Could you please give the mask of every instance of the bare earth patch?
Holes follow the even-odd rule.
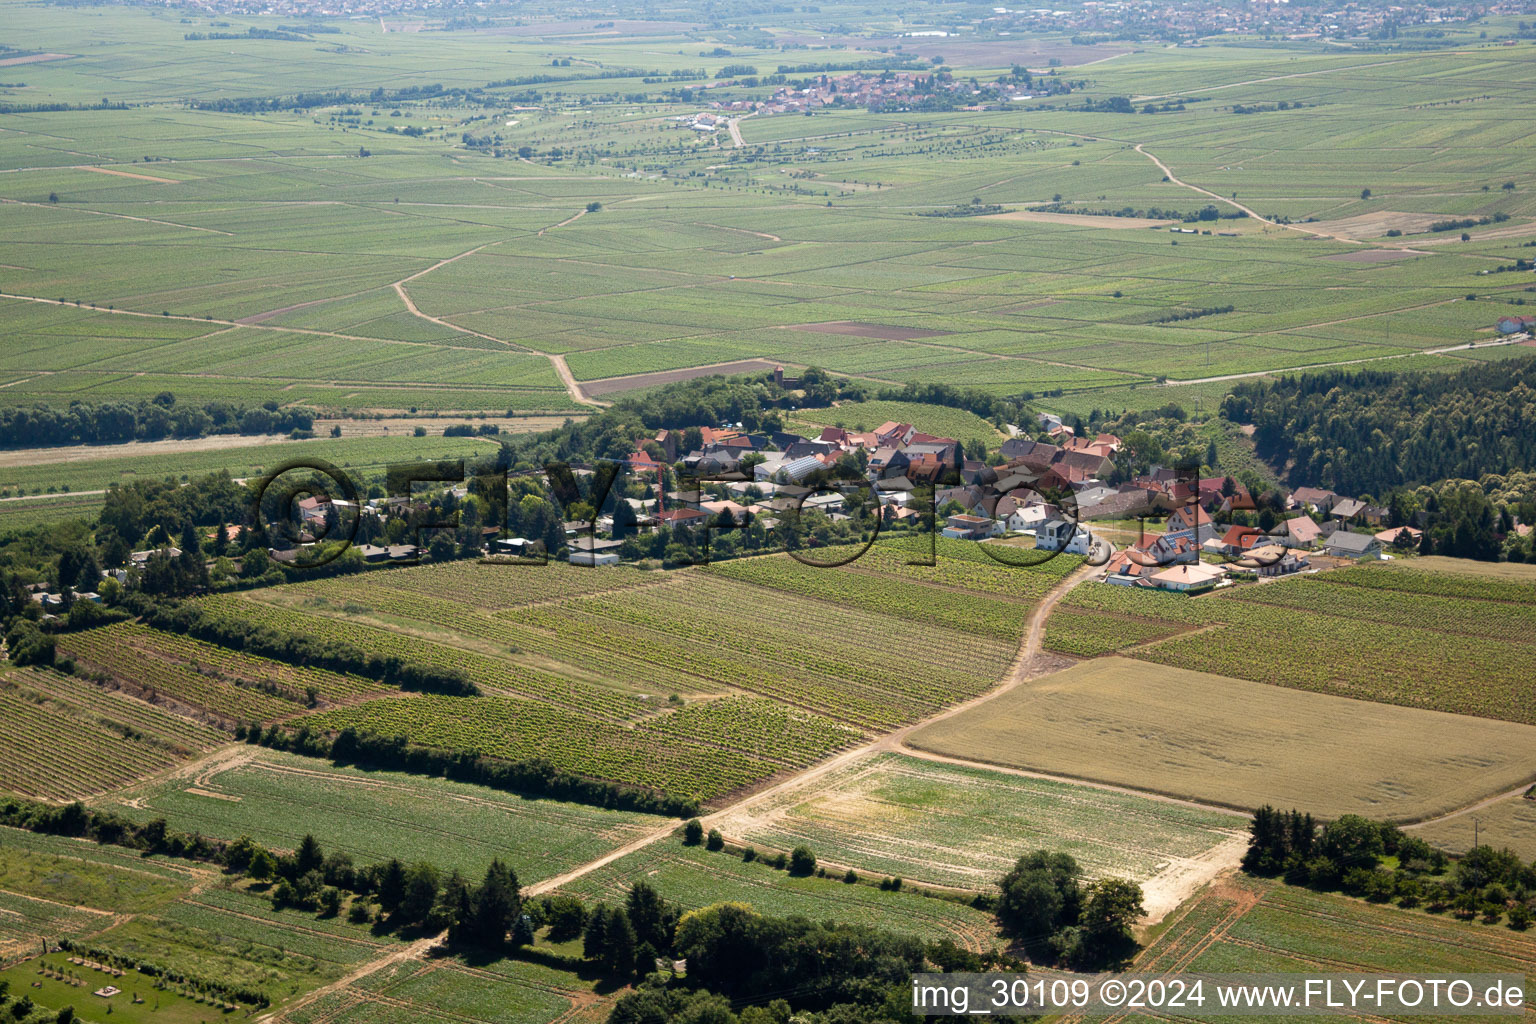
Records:
[[[1344,262],[1372,264],[1398,261],[1411,258],[1418,254],[1407,250],[1373,249],[1347,252],[1321,257],[1326,260]]]
[[[790,325],[787,329],[846,336],[903,341],[946,336],[952,332],[850,321],[828,322]]]
[[[0,60],[0,67],[23,65],[71,58],[76,55],[61,53],[41,53],[15,57]]]
[[[79,165],[75,169],[157,183],[174,184],[181,183],[175,179],[164,178],[130,172],[98,166]]]
[[[729,375],[752,372],[769,372],[778,364],[760,359],[749,359],[725,363],[665,371],[605,378],[581,383],[581,388],[589,397],[623,391],[643,389],[714,374]]]
[[[1446,219],[1444,214],[1381,211],[1330,221],[1325,221],[1304,225],[1306,229],[1343,238],[1362,240],[1384,236],[1388,230],[1398,230],[1407,233],[1426,232],[1431,224]]]
[[[980,219],[991,220],[1024,221],[1067,225],[1101,229],[1133,229],[1159,227],[1175,224],[1174,220],[1080,214],[1075,214],[1028,210],[1018,210],[986,216]]]
[[[45,448],[17,449],[0,452],[0,468],[96,460],[109,458],[151,456],[216,450],[283,443],[289,440],[285,435],[213,435],[205,437],[105,445],[77,445]]]

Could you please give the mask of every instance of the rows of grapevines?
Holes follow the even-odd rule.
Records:
[[[1454,571],[1437,571],[1410,564],[1383,564],[1351,566],[1321,574],[1317,578],[1326,582],[1383,590],[1407,592],[1486,601],[1502,601],[1523,604],[1536,604],[1536,584]]]
[[[219,597],[207,599],[203,606],[218,612],[316,639],[348,643],[362,650],[445,667],[462,669],[483,690],[509,692],[553,702],[572,709],[616,719],[634,717],[644,706],[632,696],[611,689],[533,669],[490,656],[359,623],[308,614],[240,598]]]
[[[895,706],[890,694],[881,695],[870,688],[854,688],[845,681],[823,680],[819,686],[803,662],[755,658],[719,644],[719,638],[702,635],[679,636],[622,622],[582,609],[540,607],[521,610],[520,617],[554,636],[566,657],[577,657],[583,648],[588,659],[600,660],[611,645],[624,650],[629,656],[672,671],[697,673],[703,679],[749,690],[870,727],[891,727],[908,717],[911,708]]]
[[[321,699],[332,702],[383,692],[388,688],[374,680],[312,667],[295,665],[245,653],[183,635],[167,633],[136,625],[123,624],[109,627],[109,636],[121,636],[129,643],[151,655],[187,663],[200,672],[221,678],[266,684],[281,691],[278,695],[285,699],[307,703],[310,688]]]
[[[61,708],[37,703],[14,686],[0,685],[0,786],[19,795],[52,799],[72,799],[119,786],[178,763],[178,756],[166,748],[132,738]]]
[[[140,690],[146,699],[169,698],[177,703],[211,712],[229,722],[242,720],[266,722],[287,717],[304,710],[305,703],[291,696],[278,696],[250,685],[240,686],[235,679],[200,669],[199,655],[212,659],[197,641],[130,623],[119,623],[104,628],[75,632],[61,638],[60,648],[88,669],[101,671]],[[239,676],[239,682],[254,683],[252,678]]]
[[[381,588],[358,597],[367,604],[351,601],[341,606],[324,597],[312,596],[305,601],[305,610],[340,617],[359,614],[400,621],[412,632],[441,633],[450,646],[464,638],[486,641],[505,649],[514,656],[532,653],[545,656],[547,670],[558,675],[572,675],[580,682],[596,674],[626,681],[644,681],[654,693],[666,693],[696,689],[700,681],[695,675],[667,670],[629,658],[613,647],[606,648],[599,661],[586,651],[574,653],[545,631],[527,628],[513,621],[517,613],[494,614],[447,599]],[[624,717],[640,709],[607,707],[603,714]],[[501,687],[527,692],[520,687]],[[422,631],[420,624],[433,628]],[[569,668],[560,664],[569,660]]]
[[[858,555],[848,568],[902,579],[931,583],[987,594],[1035,600],[1047,593],[1066,575],[1083,564],[1081,556],[1059,555],[1037,565],[1022,566],[1014,564],[1038,557],[1028,550],[939,538],[934,550],[933,565],[912,565],[908,562],[928,560],[930,553],[926,538],[903,538],[901,545],[877,542],[860,556],[858,546],[842,546],[803,552],[805,558],[829,562]]]
[[[703,575],[684,588],[658,588],[611,597],[596,597],[503,613],[556,633],[564,641],[598,647],[611,644],[636,658],[680,668],[867,726],[890,726],[919,718],[945,703],[981,692],[999,678],[1013,655],[1013,647],[929,626],[913,626],[900,618],[819,604],[810,607],[787,596],[766,600],[762,590]]]
[[[1352,566],[1340,571],[1276,581],[1195,598],[1132,587],[1086,584],[1065,597],[1062,610],[1135,616],[1154,625],[1160,620],[1184,631],[1136,650],[1135,657],[1152,662],[1354,698],[1536,724],[1536,708],[1529,699],[1529,680],[1536,677],[1536,644],[1529,640],[1531,619],[1525,606],[1451,598],[1463,589],[1457,577],[1420,570],[1405,572]],[[1411,593],[1380,586],[1400,579],[1419,589]]]
[[[602,567],[602,571],[555,561],[544,565],[522,564],[486,564],[468,560],[371,572],[363,576],[340,577],[294,584],[290,589],[336,601],[374,602],[381,591],[402,591],[433,597],[451,596],[454,601],[477,608],[492,610],[665,582],[669,575],[625,566]]]
[[[907,621],[932,624],[1014,644],[1020,639],[1030,608],[1020,602],[1000,601],[994,596],[962,594],[882,574],[844,569],[821,569],[809,567],[781,555],[720,562],[707,568],[708,573],[742,582],[843,605],[898,616]]]
[[[35,669],[12,677],[18,689],[33,699],[42,700],[83,720],[92,721],[116,731],[129,730],[148,741],[177,753],[192,754],[224,741],[228,736],[218,730],[89,681],[57,672]]]
[[[1064,596],[1058,607],[1108,612],[1188,624],[1201,624],[1223,620],[1217,603],[1208,598],[1197,598],[1135,586],[1124,586],[1095,582],[1090,582],[1077,587]]]
[[[720,746],[791,767],[805,767],[838,750],[862,739],[863,733],[825,717],[757,697],[737,696],[689,703],[679,710],[646,720],[639,728],[646,731]]]
[[[1068,609],[1055,611],[1047,621],[1044,636],[1044,646],[1049,650],[1079,657],[1092,657],[1110,653],[1165,637],[1181,628],[1171,624]]]
[[[774,775],[781,765],[741,753],[671,735],[595,721],[543,704],[507,697],[455,697],[415,695],[402,699],[377,701],[318,713],[306,721],[319,728],[339,729],[351,726],[387,735],[402,735],[419,744],[507,759],[541,758],[569,773],[707,799]]]
[[[1434,629],[1342,617],[1238,601],[1224,601],[1220,609],[1229,620],[1225,625],[1183,634],[1138,650],[1136,657],[1153,662],[1360,699],[1536,724],[1536,706],[1530,701],[1530,680],[1536,677],[1536,644],[1491,642],[1486,638],[1453,634]]]
[[[1280,581],[1262,586],[1242,588],[1226,596],[1228,600],[1300,609],[1326,615],[1424,628],[1515,643],[1536,643],[1536,603],[1477,600],[1469,595],[1445,596],[1418,591],[1389,590],[1372,587],[1329,585],[1331,573]]]

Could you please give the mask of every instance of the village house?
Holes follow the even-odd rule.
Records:
[[[135,565],[143,565],[162,551],[174,559],[181,559],[181,548],[150,548],[146,551],[135,551],[127,556],[127,560]]]
[[[1288,497],[1287,508],[1309,510],[1327,513],[1338,499],[1338,495],[1329,490],[1307,487],[1299,487]]]
[[[1187,593],[1201,591],[1213,587],[1225,577],[1226,571],[1222,566],[1213,566],[1200,563],[1190,563],[1162,570],[1151,575],[1144,583],[1159,589]]]
[[[1152,510],[1152,500],[1155,492],[1137,487],[1129,487],[1088,502],[1084,502],[1084,495],[1101,489],[1092,488],[1078,495],[1078,518],[1083,519],[1122,519],[1147,514]]]
[[[885,446],[875,451],[868,459],[867,467],[871,474],[875,475],[884,476],[903,471],[910,460],[903,451],[895,447]]]
[[[1041,503],[1023,504],[1006,516],[1005,524],[1008,531],[1015,532],[1034,533],[1040,524],[1051,518],[1058,511],[1052,506]]]
[[[899,423],[892,421],[888,421],[873,430],[876,438],[881,445],[895,447],[904,446],[910,442],[915,429],[911,424]]]
[[[706,513],[696,508],[678,507],[658,512],[655,517],[658,523],[666,527],[685,526],[692,526],[708,518]]]
[[[1232,526],[1217,542],[1220,553],[1231,556],[1241,555],[1267,541],[1266,535],[1260,530],[1254,527],[1240,526]]]
[[[1279,523],[1271,532],[1271,537],[1276,538],[1283,546],[1295,548],[1311,548],[1323,538],[1323,530],[1316,522],[1305,514]]]
[[[605,540],[592,537],[582,537],[573,540],[569,546],[568,559],[571,564],[576,565],[598,566],[617,564],[620,560],[619,549],[623,542],[616,540]]]
[[[1422,537],[1422,531],[1409,526],[1402,526],[1381,531],[1375,534],[1374,538],[1384,546],[1396,546],[1400,544],[1410,544],[1416,548]]]
[[[1045,520],[1034,527],[1037,549],[1049,551],[1057,551],[1068,554],[1087,555],[1093,542],[1093,536],[1087,528],[1076,522],[1058,518]]]
[[[946,538],[968,540],[983,540],[996,535],[1002,531],[1001,525],[991,518],[967,514],[958,514],[947,517],[945,526],[941,532]]]
[[[1329,511],[1330,517],[1342,523],[1347,522],[1361,516],[1367,507],[1364,502],[1351,498],[1338,498]]]
[[[1335,532],[1324,541],[1324,550],[1328,555],[1359,560],[1380,559],[1382,552],[1381,542],[1371,535],[1356,533],[1342,529]]]
[[[1254,570],[1262,579],[1292,574],[1309,567],[1309,557],[1304,553],[1271,544],[1253,548],[1237,563],[1240,567]]]
[[[1217,529],[1209,514],[1197,505],[1185,505],[1175,510],[1168,518],[1164,534],[1168,539],[1189,538],[1196,547],[1217,536]]]
[[[1123,550],[1115,553],[1104,568],[1103,582],[1114,585],[1134,585],[1156,572],[1160,571],[1162,567],[1137,558],[1131,550]]]

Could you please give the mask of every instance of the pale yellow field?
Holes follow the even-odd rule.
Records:
[[[1403,562],[1403,568],[1422,569],[1495,579],[1536,583],[1536,565],[1510,562],[1487,562],[1438,556],[1425,556]]]
[[[1085,662],[1030,683],[954,717],[918,730],[907,740],[911,746],[961,758],[1127,786],[1182,798],[1247,809],[1266,804],[1303,809],[1327,818],[1349,813],[1410,822],[1445,813],[1536,778],[1536,727],[1366,702],[1114,658]],[[1348,657],[1342,652],[1297,652],[1297,657]]]
[[[1414,829],[1414,833],[1439,848],[1455,854],[1465,853],[1473,844],[1475,818],[1478,843],[1496,848],[1509,847],[1525,861],[1536,859],[1536,799],[1514,794],[1470,813],[1439,821],[1427,823],[1421,828]]]

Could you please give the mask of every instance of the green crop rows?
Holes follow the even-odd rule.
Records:
[[[387,687],[367,679],[255,657],[209,643],[131,623],[120,623],[101,628],[70,633],[63,647],[87,667],[141,691],[148,700],[163,697],[234,720],[267,721],[296,715],[308,706],[311,687],[318,699],[333,702],[387,691]]]
[[[227,840],[247,835],[274,849],[296,849],[305,833],[324,837],[326,849],[346,852],[359,864],[379,863],[396,856],[409,863],[423,860],[473,876],[481,874],[495,856],[515,862],[524,885],[564,871],[641,834],[664,819],[546,799],[532,799],[465,783],[398,772],[331,766],[300,756],[252,748],[249,760],[228,761],[200,777],[195,787],[184,778],[150,782],[111,796],[109,805],[116,813],[141,822],[164,816],[184,828]],[[420,815],[421,806],[433,807],[431,816]]]
[[[891,725],[914,720],[953,699],[981,692],[998,678],[1014,653],[1011,646],[929,628],[922,643],[894,641],[891,631],[901,619],[827,604],[810,607],[790,599],[764,600],[764,591],[717,578],[699,577],[686,588],[650,588],[616,597],[591,597],[504,613],[554,633],[571,643],[594,645],[618,644],[630,656],[707,675],[716,680],[868,726]],[[711,609],[728,609],[733,638],[728,648],[706,641],[699,628]]]
[[[1077,588],[1063,600],[1063,610],[1079,613],[1047,633],[1047,646],[1065,653],[1099,654],[1142,643],[1132,655],[1146,661],[1338,695],[1524,723],[1536,723],[1536,711],[1527,699],[1528,681],[1536,672],[1536,647],[1531,588],[1517,582],[1428,569],[1380,565],[1287,579],[1200,598],[1092,583]],[[1157,629],[1176,634],[1160,641],[1150,633]],[[1103,620],[1091,625],[1082,621],[1087,615]]]
[[[763,914],[783,915],[800,914],[815,920],[833,920],[890,928],[892,921],[900,921],[903,930],[933,942],[947,938],[964,947],[975,949],[996,948],[998,941],[992,916],[963,904],[930,898],[908,891],[887,892],[868,885],[851,885],[835,879],[793,877],[760,863],[743,863],[739,858],[670,840],[629,855],[574,880],[566,889],[582,897],[619,901],[635,881],[645,880],[668,898],[690,909],[724,901],[744,902]]]
[[[644,709],[633,697],[616,690],[524,666],[515,666],[502,659],[371,626],[303,613],[237,597],[219,596],[204,600],[203,607],[213,613],[248,622],[269,624],[286,631],[323,640],[350,644],[364,651],[398,656],[407,660],[464,670],[472,681],[488,692],[512,693],[550,701],[590,714],[624,720]]]
[[[500,697],[452,697],[417,695],[405,699],[380,701],[323,712],[306,720],[312,726],[325,729],[354,727],[388,736],[400,735],[420,744],[507,759],[543,759],[562,771],[707,799],[770,776],[780,767],[769,761],[698,742],[680,742],[678,738],[639,728],[627,729],[529,701]]]

